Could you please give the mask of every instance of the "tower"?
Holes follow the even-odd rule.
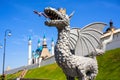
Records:
[[[47,44],[45,34],[43,38],[43,42],[42,46],[43,48],[41,54],[41,58],[44,59],[45,59],[51,56],[47,47]]]
[[[107,28],[105,33],[111,32],[112,28],[114,31],[116,29],[114,25],[113,27],[113,23],[111,19],[109,23],[109,28]]]
[[[28,42],[28,65],[31,65],[32,63],[32,42],[31,37],[29,37]]]
[[[109,23],[111,29],[113,27],[113,23],[111,19]]]
[[[52,37],[51,46],[51,52],[53,56],[54,54],[54,41]]]
[[[41,47],[40,46],[40,39],[38,39],[38,43],[37,48]]]
[[[43,48],[47,48],[46,38],[44,34],[43,39],[43,45],[42,43],[43,47]]]

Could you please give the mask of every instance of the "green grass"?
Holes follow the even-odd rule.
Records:
[[[106,52],[104,55],[100,56],[97,57],[99,69],[99,72],[96,78],[96,80],[120,80],[120,48],[112,50]],[[66,80],[65,77],[65,76],[62,71],[57,65],[58,64],[50,64],[52,65],[48,65],[43,67],[32,69],[28,71],[24,78],[37,78],[35,79],[40,78],[44,79],[59,80]],[[12,75],[10,76],[13,76],[12,78],[16,77],[15,75],[17,74],[14,74],[14,76]],[[12,77],[8,77],[10,78]]]
[[[43,78],[47,79],[58,80],[65,80],[65,76],[62,71],[57,65],[58,64],[52,64],[50,65],[49,65],[42,67],[34,69],[29,70],[25,76],[25,78],[42,78],[45,79]]]
[[[120,48],[112,50],[106,52],[104,55],[97,57],[99,69],[99,72],[97,76],[96,80],[120,80]]]
[[[5,80],[11,79],[15,79],[15,78],[19,77],[22,71],[19,71],[19,72],[12,74],[5,75]],[[1,76],[0,79],[1,80]]]

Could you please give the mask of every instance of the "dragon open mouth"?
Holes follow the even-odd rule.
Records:
[[[34,13],[40,15],[38,16],[43,16],[48,20],[45,21],[45,25],[50,26],[55,26],[60,28],[60,26],[64,27],[62,26],[68,26],[69,24],[69,17],[70,16],[66,15],[66,10],[62,9],[58,9],[58,10],[54,8],[48,7],[44,9],[44,12],[40,12],[34,11]]]
[[[46,7],[48,8],[45,8],[44,13],[47,19],[47,21],[45,21],[45,24],[49,26],[58,26],[56,27],[60,26],[64,26],[68,25],[68,21],[69,22],[67,18],[68,18],[66,15],[61,12],[59,12],[61,11],[50,7]]]
[[[62,20],[62,18],[60,14],[61,13],[56,10],[57,9],[50,8],[45,8],[44,12],[47,16],[47,18],[49,18],[51,20]]]

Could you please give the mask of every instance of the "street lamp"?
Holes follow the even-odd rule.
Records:
[[[2,76],[2,80],[5,80],[5,75],[4,71],[5,61],[5,57],[6,45],[6,38],[7,36],[11,36],[11,30],[7,29],[6,31],[5,29],[4,40],[4,48],[3,59],[3,63]]]
[[[3,47],[1,43],[0,45],[0,49]],[[2,77],[2,76],[1,75],[1,77]],[[1,78],[0,77],[0,79],[1,79]]]

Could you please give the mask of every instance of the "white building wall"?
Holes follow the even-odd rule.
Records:
[[[106,50],[112,50],[110,49],[120,48],[120,33],[116,33],[118,34],[114,34],[113,41],[107,45]]]
[[[116,30],[113,37],[113,41],[111,43],[107,44],[106,49],[107,50],[115,49],[116,48],[120,48],[120,29]],[[110,35],[108,36],[106,36],[102,38],[102,40],[106,39],[110,37]]]

